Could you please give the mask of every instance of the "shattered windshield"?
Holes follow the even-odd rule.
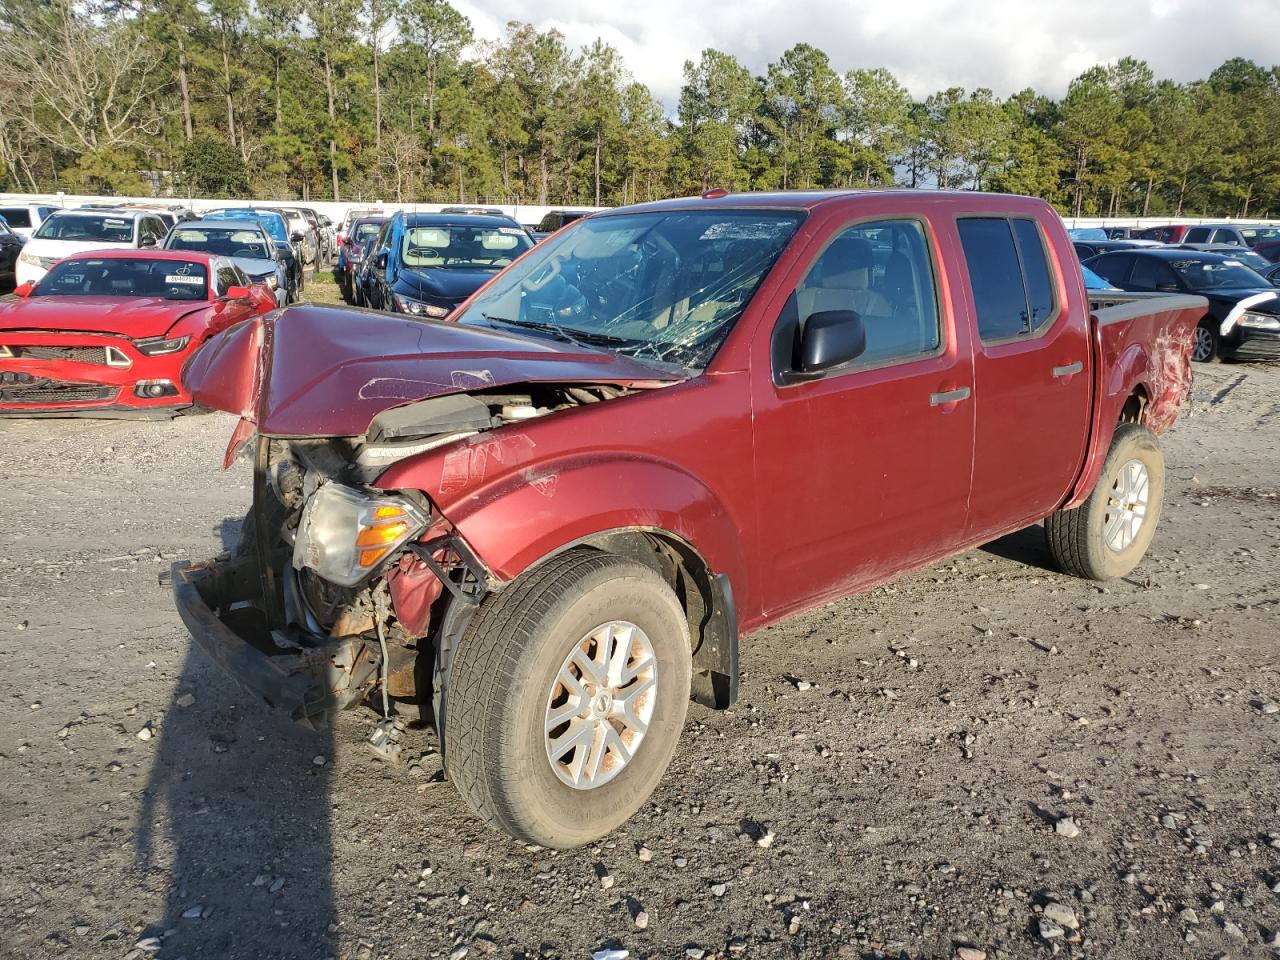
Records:
[[[591,218],[547,242],[504,273],[456,318],[457,322],[514,328],[635,357],[699,370],[705,367],[746,307],[756,289],[803,218],[797,211],[701,210],[624,214]]]

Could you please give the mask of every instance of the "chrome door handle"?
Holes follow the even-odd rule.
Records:
[[[1062,377],[1074,375],[1082,372],[1083,368],[1083,361],[1077,361],[1072,363],[1060,366],[1056,366],[1052,370],[1053,377]]]
[[[937,406],[960,401],[967,399],[971,393],[970,388],[966,387],[962,387],[954,390],[930,394],[930,405]]]

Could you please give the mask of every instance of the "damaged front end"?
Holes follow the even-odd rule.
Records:
[[[491,330],[332,307],[296,305],[227,329],[196,353],[182,374],[195,403],[240,416],[223,464],[229,466],[237,451],[254,443],[253,503],[234,551],[218,560],[174,568],[178,609],[197,642],[250,691],[303,724],[316,728],[381,685],[384,695],[433,703],[437,717],[451,649],[485,593],[500,587],[423,490],[382,490],[375,483],[392,465],[502,428],[680,380],[683,376],[608,353]],[[435,496],[457,492],[445,476]]]
[[[441,709],[439,676],[447,674],[448,658],[477,604],[499,584],[422,491],[384,491],[372,485],[391,464],[493,429],[625,394],[626,389],[609,385],[527,385],[521,393],[506,389],[434,397],[387,409],[375,417],[365,435],[352,438],[254,438],[253,507],[243,521],[239,542],[230,554],[205,563],[176,565],[173,571],[175,598],[184,622],[199,645],[248,691],[307,727],[322,728],[338,712],[376,693]]]

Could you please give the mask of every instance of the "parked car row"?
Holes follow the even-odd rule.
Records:
[[[1204,363],[1225,359],[1260,360],[1280,359],[1280,264],[1269,261],[1267,254],[1280,258],[1280,227],[1261,225],[1206,224],[1161,226],[1136,231],[1131,228],[1088,228],[1069,231],[1076,254],[1084,267],[1112,289],[1137,292],[1186,293],[1205,297],[1210,307],[1195,328],[1192,361]]]

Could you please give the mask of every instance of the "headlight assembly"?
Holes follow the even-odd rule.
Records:
[[[312,496],[305,506],[295,539],[292,563],[295,569],[309,568],[324,579],[341,586],[355,586],[363,580],[389,555],[425,529],[429,518],[417,505],[400,496],[373,496],[338,483],[326,483]]]
[[[147,356],[155,356],[175,353],[180,351],[187,346],[190,338],[186,336],[176,338],[166,339],[159,337],[134,341],[134,344],[141,353]]]
[[[58,261],[59,257],[42,257],[33,253],[21,252],[18,257],[18,260],[28,265],[46,269],[50,267]]]
[[[1280,330],[1280,317],[1249,311],[1245,311],[1238,321],[1238,326],[1256,329],[1275,330]]]
[[[424,316],[437,319],[446,317],[451,311],[447,308],[404,297],[398,294],[393,294],[393,299],[398,310],[415,316]]]

